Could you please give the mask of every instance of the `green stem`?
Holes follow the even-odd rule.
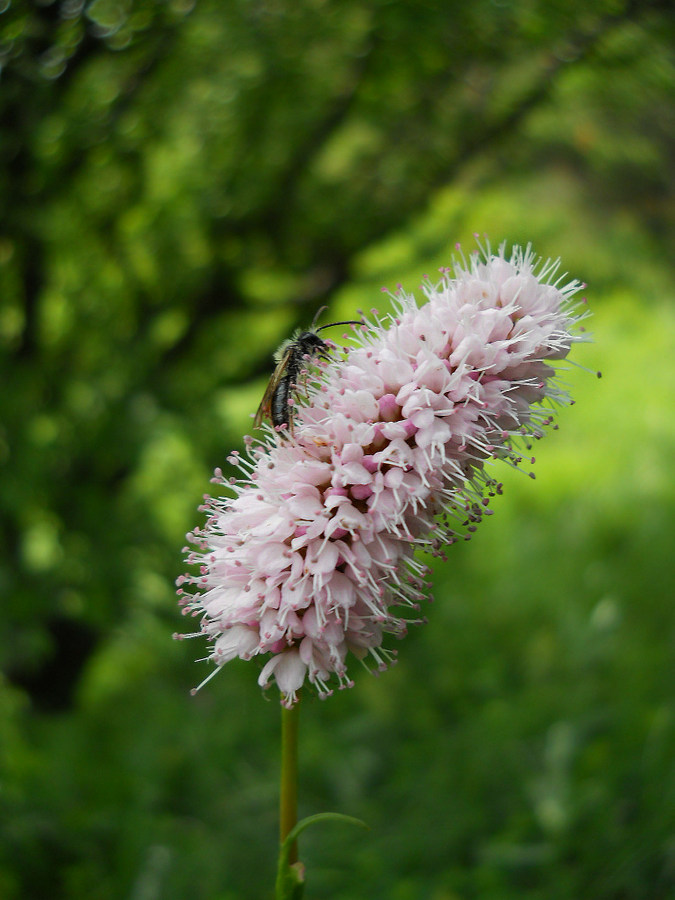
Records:
[[[280,843],[283,844],[286,838],[296,825],[297,821],[298,747],[298,729],[300,696],[298,700],[290,710],[282,706],[281,721],[281,774],[280,797]],[[298,860],[297,841],[293,841],[288,857],[288,863],[292,865]]]
[[[364,823],[351,817],[333,813],[323,813],[314,815],[297,822],[298,750],[298,733],[300,692],[293,708],[288,709],[282,705],[281,716],[281,769],[280,802],[280,842],[275,889],[275,900],[302,900],[305,884],[305,870],[303,864],[298,861],[297,839],[300,833],[312,824],[328,820],[338,820],[368,828]]]

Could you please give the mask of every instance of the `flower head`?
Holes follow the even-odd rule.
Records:
[[[183,612],[200,618],[200,634],[210,640],[209,659],[219,668],[233,657],[266,659],[258,681],[263,688],[274,678],[287,706],[307,679],[322,696],[352,684],[347,668],[350,656],[383,670],[396,656],[384,643],[387,635],[403,636],[410,622],[420,622],[420,603],[428,596],[427,569],[414,555],[419,546],[443,557],[447,545],[470,536],[502,488],[488,472],[488,463],[497,458],[517,467],[551,421],[554,406],[571,402],[556,382],[555,363],[565,357],[573,343],[584,339],[577,326],[583,317],[572,298],[582,285],[555,279],[559,264],[535,259],[529,247],[506,258],[503,244],[498,253],[475,254],[443,273],[438,284],[424,283],[425,304],[399,289],[393,296],[396,315],[379,318],[376,313],[357,330],[350,347],[314,364],[305,389],[296,392],[293,431],[266,429],[258,441],[248,438],[246,456],[234,451],[228,459],[242,471],[241,479],[226,479],[218,469],[214,480],[232,495],[206,499],[207,525],[191,533],[188,562],[200,571],[178,579]]]

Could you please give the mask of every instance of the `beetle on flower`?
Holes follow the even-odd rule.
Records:
[[[447,545],[471,535],[501,488],[488,465],[496,458],[519,467],[553,420],[554,407],[572,402],[556,380],[556,364],[566,357],[573,343],[583,340],[584,302],[574,299],[582,285],[558,276],[558,262],[537,260],[530,248],[515,248],[508,259],[503,244],[496,254],[488,248],[442,272],[438,284],[424,283],[425,304],[399,289],[393,296],[395,314],[380,318],[375,311],[354,332],[350,347],[312,363],[304,390],[295,392],[294,432],[266,428],[258,439],[247,438],[247,454],[232,453],[228,459],[243,473],[240,479],[226,479],[218,469],[213,480],[232,496],[206,498],[207,523],[189,535],[188,563],[199,571],[179,578],[179,593],[184,612],[200,618],[199,634],[210,640],[209,658],[215,665],[207,680],[233,657],[266,659],[258,680],[263,688],[275,679],[285,706],[292,706],[306,680],[323,696],[353,683],[348,671],[350,656],[382,670],[396,658],[386,635],[403,636],[410,622],[420,622],[419,606],[428,595],[427,568],[414,554],[419,546],[443,557]]]

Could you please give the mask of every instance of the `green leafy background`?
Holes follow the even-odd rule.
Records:
[[[595,343],[578,348],[566,377],[577,403],[538,447],[537,482],[504,470],[505,495],[470,543],[456,546],[435,570],[430,622],[399,645],[400,664],[377,679],[363,672],[353,690],[302,703],[300,813],[337,810],[369,822],[369,834],[326,823],[301,836],[301,854],[308,867],[307,898],[414,900],[664,900],[675,895],[674,524],[675,393],[673,285],[675,116],[674,20],[666,2],[456,0],[92,0],[0,1],[0,515],[0,897],[60,900],[255,900],[272,895],[277,840],[278,706],[256,687],[257,664],[233,662],[195,698],[188,692],[206,673],[198,643],[170,641],[183,626],[172,594],[184,540],[212,471],[250,428],[276,345],[326,303],[334,319],[382,303],[381,286],[415,288],[422,275],[448,263],[456,240],[471,250],[473,232],[533,245],[587,283]]]

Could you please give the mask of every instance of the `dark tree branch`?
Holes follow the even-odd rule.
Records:
[[[457,179],[465,165],[489,148],[513,135],[524,120],[535,110],[548,100],[560,74],[572,66],[587,60],[597,48],[598,44],[612,29],[620,26],[645,7],[637,0],[631,0],[621,14],[615,16],[607,15],[593,32],[576,32],[568,36],[565,43],[576,51],[575,57],[570,61],[559,56],[554,57],[538,81],[532,85],[517,105],[498,119],[488,124],[480,130],[468,135],[463,144],[446,164],[439,167],[424,189],[427,196]],[[402,213],[398,218],[387,214],[369,233],[366,243],[371,244],[381,240],[393,233],[406,227],[411,216],[417,214],[420,198],[412,198],[405,208],[398,206]],[[395,132],[401,131],[397,124]]]
[[[283,197],[293,198],[302,177],[345,121],[357,100],[359,92],[367,77],[375,53],[376,43],[371,31],[368,42],[370,46],[357,60],[341,93],[334,101],[332,105],[297,145],[295,152],[284,170],[274,184],[271,192],[268,210],[262,218],[261,223],[269,233],[275,235],[277,241],[283,237],[286,207],[278,202],[278,198]]]

